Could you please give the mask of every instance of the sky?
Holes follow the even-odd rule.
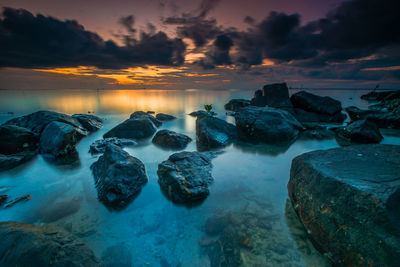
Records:
[[[286,82],[292,88],[374,88],[377,83],[382,88],[398,88],[400,84],[400,18],[395,0],[201,0],[194,1],[172,0],[84,0],[0,0],[0,88],[5,89],[208,89],[256,89],[267,83]]]

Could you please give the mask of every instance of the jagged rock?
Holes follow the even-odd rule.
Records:
[[[290,99],[294,107],[297,108],[312,112],[333,115],[337,113],[341,112],[342,108],[340,101],[338,101],[332,98],[327,96],[323,97],[312,94],[305,91],[300,91],[300,92],[293,94]]]
[[[380,101],[384,100],[384,98],[396,92],[397,91],[372,91],[368,93],[361,96],[360,98],[369,101]]]
[[[135,118],[126,120],[113,128],[102,136],[105,138],[112,137],[132,139],[141,139],[151,137],[155,133],[157,128],[151,120],[147,117],[142,116]]]
[[[89,153],[94,154],[104,153],[106,148],[108,144],[112,144],[121,147],[129,146],[133,146],[137,144],[134,140],[127,139],[121,138],[112,137],[108,138],[97,140],[90,145]]]
[[[159,178],[158,181],[163,192],[173,201],[179,203],[188,203],[200,201],[206,198],[209,194],[209,186],[213,180],[211,174],[212,166],[211,159],[214,154],[209,153],[189,152],[180,152],[171,155],[167,160],[159,164],[157,172]]]
[[[103,155],[99,157],[98,161],[94,162],[91,167],[95,180],[96,188],[98,192],[98,199],[111,209],[121,209],[127,206],[140,192],[143,186],[147,183],[148,179],[145,170],[144,164],[138,159],[129,155],[128,153],[118,146],[109,143]]]
[[[94,115],[82,114],[75,114],[71,116],[71,117],[78,120],[81,125],[88,131],[90,132],[94,132],[98,130],[102,127],[103,119],[100,118]]]
[[[360,143],[364,144],[375,143],[380,143],[383,138],[378,128],[375,123],[369,121],[363,120],[359,120],[353,122],[346,126],[336,131],[336,136],[339,140],[338,141],[343,144]],[[345,142],[341,142],[342,139]]]
[[[291,114],[284,110],[267,107],[261,107],[249,106],[242,109],[235,114],[236,125],[238,130],[239,138],[246,141],[255,143],[278,144],[290,143],[296,139],[300,131],[304,129],[304,128]]]
[[[400,198],[400,146],[392,145],[358,145],[347,147],[309,152],[296,157],[292,163],[290,178],[288,189],[290,199],[297,213],[317,248],[327,253],[337,266],[398,266],[400,254],[400,212],[399,208]]]
[[[157,119],[161,121],[168,121],[176,119],[176,117],[171,115],[160,113],[159,112],[156,116],[156,120]]]
[[[362,110],[356,107],[352,106],[345,109],[352,121],[361,120],[365,120],[370,121],[374,123],[380,128],[387,128],[400,129],[400,114],[391,112],[384,112],[373,110]]]
[[[218,114],[214,112],[207,112],[203,110],[199,110],[197,111],[192,112],[189,114],[187,114],[194,117],[205,116],[211,116],[209,115],[213,116]]]
[[[74,266],[83,266],[87,267],[102,266],[101,262],[97,259],[92,250],[87,247],[81,240],[71,234],[60,228],[55,226],[36,226],[29,224],[9,221],[7,222],[0,222],[0,266],[51,266],[55,267]]]
[[[163,148],[170,149],[177,149],[175,150],[184,149],[187,145],[187,144],[191,142],[192,140],[191,138],[183,134],[177,133],[173,131],[167,130],[161,130],[156,133],[157,134],[153,137],[152,142],[155,144]]]
[[[254,97],[251,101],[251,105],[264,107],[265,106],[273,107],[277,108],[288,107],[292,107],[292,103],[290,101],[289,96],[289,92],[286,83],[278,83],[274,84],[270,84],[263,87],[262,91],[260,90],[256,91]]]
[[[249,100],[241,99],[232,99],[226,104],[225,104],[224,108],[227,110],[233,111],[237,111],[242,108],[250,105],[250,101]]]
[[[202,151],[224,147],[237,140],[237,130],[235,126],[221,119],[215,117],[209,116],[201,116],[196,118],[196,137],[198,149]]]
[[[130,115],[130,119],[137,119],[146,118],[152,121],[153,123],[156,127],[160,127],[162,124],[162,122],[149,113],[147,112],[140,111],[136,111]]]

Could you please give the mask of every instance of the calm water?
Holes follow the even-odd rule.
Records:
[[[277,150],[262,146],[229,146],[213,162],[213,176],[215,180],[210,189],[212,193],[201,205],[190,209],[175,205],[164,197],[157,182],[157,165],[173,153],[156,147],[148,140],[138,146],[126,148],[129,153],[138,158],[145,164],[149,181],[140,194],[127,208],[118,212],[108,210],[98,201],[90,166],[98,158],[88,153],[89,145],[111,128],[126,119],[133,112],[139,110],[168,113],[177,116],[176,120],[164,123],[162,127],[186,134],[195,139],[195,119],[185,114],[201,109],[204,104],[212,103],[220,118],[226,118],[223,106],[230,98],[251,98],[253,91],[169,91],[151,90],[129,91],[0,91],[0,122],[41,109],[52,110],[70,114],[92,112],[106,119],[102,129],[79,142],[80,166],[72,168],[52,165],[39,156],[27,164],[0,174],[0,187],[9,187],[7,194],[14,198],[31,193],[31,200],[0,211],[0,221],[13,220],[39,224],[51,224],[60,226],[80,237],[95,251],[96,255],[111,266],[122,266],[121,262],[130,262],[132,266],[213,266],[213,259],[223,254],[235,266],[234,262],[240,260],[243,266],[329,266],[329,262],[315,250],[305,238],[305,234],[287,202],[287,188],[291,161],[295,156],[309,151],[339,147],[334,139],[321,141],[313,140],[299,140],[287,149]],[[354,105],[364,108],[368,105],[358,98],[364,91],[313,91],[320,95],[330,95],[342,101],[343,106]],[[204,231],[208,227],[226,227],[226,231],[220,236],[207,236]],[[400,137],[391,133],[385,133],[383,143],[400,144]],[[192,141],[186,151],[196,151],[196,144]],[[229,116],[227,121],[234,122]]]

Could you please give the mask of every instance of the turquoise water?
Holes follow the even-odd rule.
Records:
[[[13,198],[30,194],[31,200],[0,211],[0,221],[11,220],[40,224],[50,224],[60,226],[82,238],[108,266],[147,266],[218,266],[215,259],[225,257],[228,263],[220,266],[236,266],[239,261],[242,266],[330,266],[329,261],[315,250],[307,240],[303,229],[287,204],[287,188],[291,161],[295,156],[309,151],[339,147],[334,139],[322,140],[298,140],[288,148],[278,150],[263,146],[229,146],[213,162],[213,176],[215,180],[210,189],[210,196],[199,206],[189,208],[173,204],[161,193],[157,180],[157,165],[168,158],[173,152],[160,149],[146,139],[137,146],[124,149],[144,163],[149,180],[138,197],[122,211],[110,211],[98,201],[90,166],[99,157],[88,154],[90,144],[111,128],[124,120],[136,110],[151,110],[175,115],[177,119],[163,124],[160,129],[169,129],[188,135],[195,140],[195,119],[185,114],[201,109],[204,104],[212,104],[219,117],[232,121],[232,117],[226,117],[223,105],[231,98],[251,98],[253,91],[172,91],[150,90],[70,91],[0,91],[0,124],[14,117],[43,109],[52,110],[70,114],[91,112],[105,119],[103,128],[80,142],[77,147],[80,155],[80,165],[72,167],[51,165],[40,156],[16,169],[0,173],[0,188]],[[342,101],[343,106],[354,105],[365,108],[368,104],[358,98],[364,91],[348,90],[315,90],[315,94],[332,96]],[[384,132],[384,143],[400,144],[400,138],[397,132]],[[220,236],[208,236],[205,231],[211,226],[226,229]],[[196,151],[196,145],[194,140],[185,150]]]

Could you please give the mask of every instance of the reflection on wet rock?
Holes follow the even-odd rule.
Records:
[[[129,146],[133,146],[137,144],[134,140],[127,139],[114,137],[108,137],[110,138],[106,138],[98,140],[97,140],[90,145],[89,153],[90,152],[93,156],[93,154],[97,154],[104,153],[106,148],[108,144],[112,144],[121,147]]]

